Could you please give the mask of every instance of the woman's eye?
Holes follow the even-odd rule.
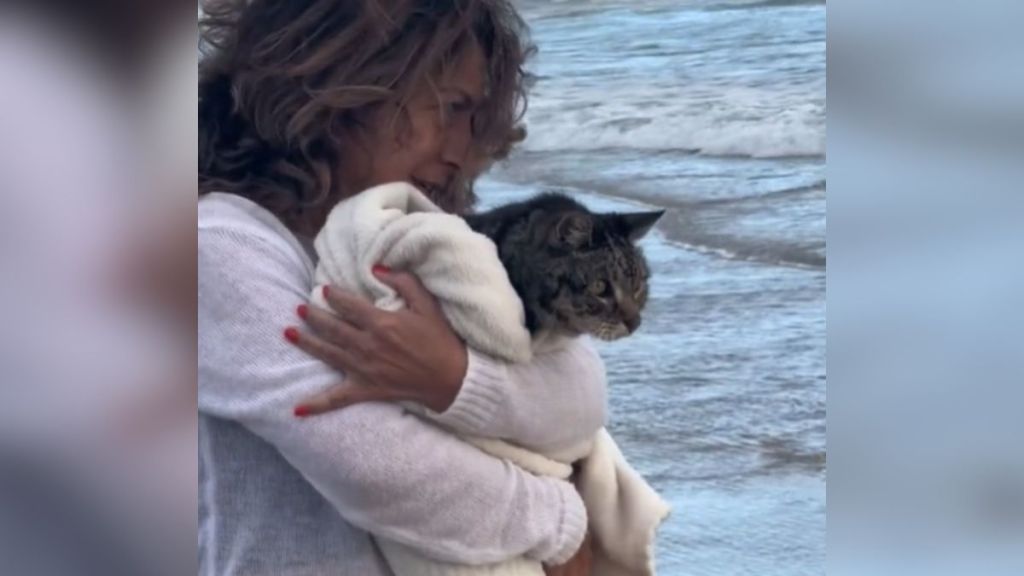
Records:
[[[470,109],[471,105],[464,100],[454,100],[446,103],[446,111],[450,114],[459,114],[467,111]]]

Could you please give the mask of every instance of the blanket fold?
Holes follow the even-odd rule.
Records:
[[[376,279],[370,270],[376,264],[413,273],[437,299],[456,331],[479,351],[516,362],[529,360],[531,353],[530,335],[525,326],[525,312],[498,257],[495,245],[487,238],[474,232],[462,218],[442,212],[414,187],[403,183],[392,183],[369,189],[341,203],[332,210],[324,227],[313,243],[319,258],[314,280],[317,285],[334,283],[371,300],[378,308],[394,311],[406,305],[393,289]],[[326,308],[321,290],[314,290],[313,303]]]
[[[311,302],[325,308],[321,287],[325,284],[336,285],[373,301],[378,308],[395,311],[405,305],[395,292],[373,276],[371,269],[376,263],[413,273],[436,298],[455,331],[474,349],[513,363],[530,359],[532,342],[525,325],[523,307],[498,256],[497,249],[489,239],[472,231],[461,218],[442,212],[414,187],[401,182],[374,187],[346,200],[333,209],[314,244],[319,257]],[[669,506],[629,464],[606,429],[601,429],[586,449],[577,484],[588,512],[589,528],[595,544],[593,571],[594,576],[652,576],[654,572],[653,546],[657,527],[669,515]],[[544,573],[539,563],[518,559],[491,566],[461,566],[433,561],[395,542],[378,542],[396,576],[539,576]],[[568,478],[572,464],[495,439],[463,438],[484,451],[510,461],[533,474]],[[431,419],[430,411],[410,405],[409,410]]]

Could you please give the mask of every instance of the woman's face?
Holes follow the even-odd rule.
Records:
[[[375,117],[369,145],[370,159],[365,187],[396,181],[404,181],[415,185],[443,209],[450,212],[460,212],[468,208],[462,183],[475,178],[483,164],[476,156],[473,144],[472,119],[485,93],[485,61],[481,50],[475,44],[462,57],[447,75],[435,80],[437,92],[425,85],[413,95],[407,106],[408,129],[392,128],[395,107],[385,107]]]

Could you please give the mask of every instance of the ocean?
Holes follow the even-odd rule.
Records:
[[[528,139],[508,161],[495,167],[478,185],[483,207],[522,198],[542,190],[565,190],[595,209],[668,209],[643,246],[652,267],[651,297],[640,331],[625,340],[600,345],[609,375],[610,428],[627,457],[670,502],[674,511],[658,534],[658,573],[663,576],[818,575],[825,573],[825,264],[825,2],[692,0],[680,1],[520,1],[519,5],[539,51],[530,67],[537,77],[527,112]]]

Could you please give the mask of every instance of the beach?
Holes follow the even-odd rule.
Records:
[[[640,331],[627,339],[599,346],[609,374],[610,429],[628,458],[674,508],[658,536],[659,575],[823,575],[825,555],[825,4],[814,2],[648,2],[521,2],[539,52],[530,68],[537,76],[527,115],[528,139],[508,161],[495,167],[478,185],[482,209],[549,189],[568,192],[596,210],[668,210],[656,230],[641,243],[652,267],[651,296]]]

